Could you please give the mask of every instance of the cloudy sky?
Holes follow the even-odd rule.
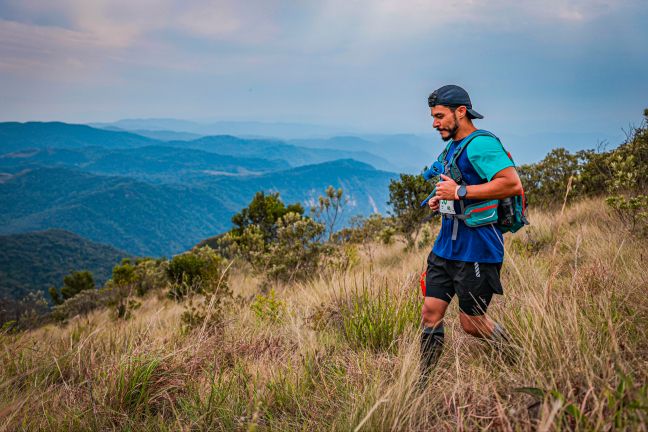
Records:
[[[648,107],[648,2],[644,0],[551,0],[527,2],[518,0],[391,0],[251,1],[217,0],[0,0],[0,120],[59,120],[73,122],[109,121],[132,117],[162,117],[201,120],[261,120],[336,125],[369,132],[423,132],[432,129],[426,101],[429,92],[446,83],[460,84],[470,92],[475,108],[487,117],[482,125],[511,134],[592,132],[610,136],[641,120],[643,108]]]

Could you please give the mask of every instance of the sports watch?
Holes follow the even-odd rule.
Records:
[[[459,198],[460,199],[466,199],[467,189],[466,185],[461,185],[457,190],[457,195]]]

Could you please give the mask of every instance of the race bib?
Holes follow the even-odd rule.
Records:
[[[439,212],[445,214],[457,214],[455,213],[454,204],[454,200],[440,200],[439,203]]]

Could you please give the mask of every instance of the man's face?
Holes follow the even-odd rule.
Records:
[[[459,126],[455,111],[445,106],[437,105],[431,108],[431,114],[433,118],[433,126],[440,134],[440,135],[444,142],[454,138]]]

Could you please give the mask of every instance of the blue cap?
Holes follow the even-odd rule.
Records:
[[[428,103],[429,107],[433,107],[437,105],[441,105],[451,107],[466,106],[469,118],[483,119],[484,117],[476,111],[472,109],[472,104],[469,95],[462,87],[455,85],[446,85],[432,92],[428,98]]]

